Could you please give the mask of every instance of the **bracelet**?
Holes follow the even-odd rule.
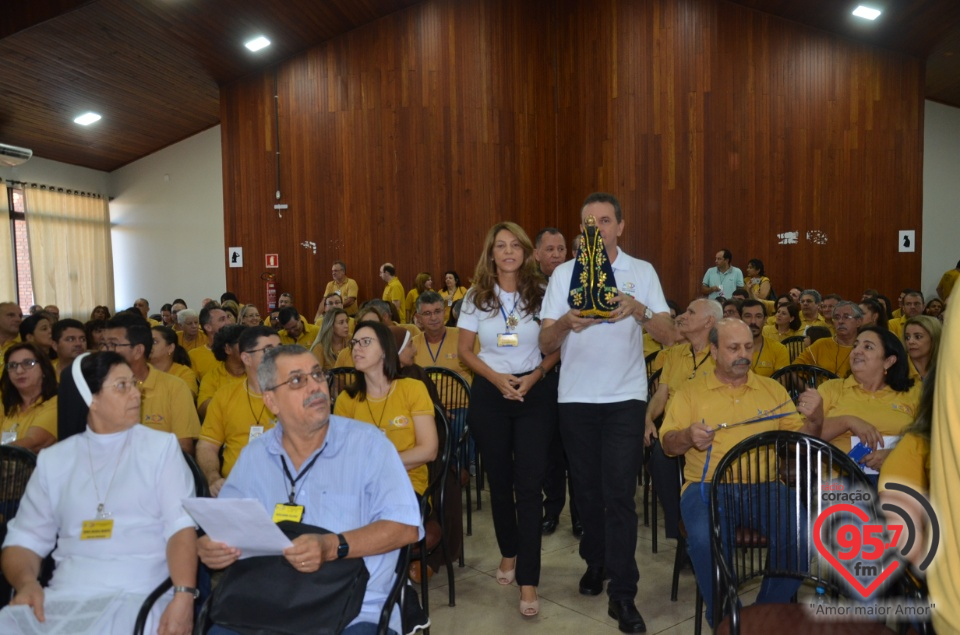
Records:
[[[180,586],[173,586],[172,588],[174,593],[188,593],[195,599],[199,598],[200,593],[198,589],[194,587]]]
[[[541,372],[542,376],[540,381],[541,381],[546,378],[548,372],[544,369],[542,365],[538,365],[535,369],[535,370],[539,370]]]

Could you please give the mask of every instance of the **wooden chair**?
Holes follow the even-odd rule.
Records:
[[[797,404],[800,396],[807,388],[816,388],[826,380],[839,378],[835,374],[818,366],[798,364],[785,367],[771,374],[771,379],[779,381],[787,391],[795,404]]]
[[[327,372],[328,384],[330,395],[330,411],[333,412],[336,399],[340,392],[344,390],[348,385],[352,384],[356,377],[356,370],[351,367],[343,367],[333,369]]]
[[[641,466],[640,480],[643,491],[643,518],[644,526],[650,526],[652,517],[652,552],[657,553],[658,546],[657,509],[657,496],[652,484],[651,474],[648,469],[648,464],[651,454],[651,447],[644,447],[643,462]],[[648,391],[648,404],[657,390],[662,369],[658,369],[647,381]],[[658,426],[662,421],[662,417],[658,419]]]
[[[788,350],[791,364],[805,349],[804,339],[805,339],[803,335],[786,338],[781,342]]]
[[[645,357],[645,363],[648,380],[649,381],[653,373],[652,369],[654,361],[661,351],[656,351]]]

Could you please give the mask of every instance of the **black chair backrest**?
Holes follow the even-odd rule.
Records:
[[[835,379],[839,377],[831,372],[818,366],[798,364],[785,367],[771,374],[771,379],[779,381],[787,391],[796,405],[801,394],[808,388],[816,389],[821,384],[830,379]]]
[[[434,383],[444,406],[449,411],[456,409],[465,409],[469,407],[470,399],[470,385],[456,372],[444,367],[432,366],[423,369]]]
[[[14,518],[27,485],[36,465],[36,455],[26,449],[14,446],[0,446],[0,541],[5,537],[7,523]]]
[[[653,364],[656,358],[660,351],[655,351],[645,357],[645,363],[648,380],[653,374],[652,370]]]
[[[204,497],[210,497],[210,493],[208,483],[202,471],[199,467],[195,459],[185,451],[183,457],[193,477],[195,486],[195,496],[199,498]]]
[[[658,389],[660,377],[662,372],[662,368],[656,370],[648,379],[647,383],[648,385],[648,404]]]
[[[799,336],[793,336],[780,341],[788,349],[790,361],[791,363],[802,353],[805,348],[804,341],[805,337],[801,335]]]
[[[330,395],[330,408],[332,413],[338,395],[342,391],[355,380],[356,374],[356,370],[351,367],[343,367],[333,369],[328,372],[328,384]]]
[[[443,481],[449,468],[451,457],[455,449],[457,440],[452,438],[449,433],[449,425],[443,408],[435,405],[435,418],[438,441],[438,451],[435,459],[428,464],[429,475],[428,486],[424,496],[424,501],[429,496],[439,497],[443,490]]]
[[[716,612],[731,612],[731,621],[739,628],[738,588],[750,579],[771,574],[810,581],[830,594],[849,595],[840,576],[830,563],[819,555],[812,534],[815,522],[824,510],[841,502],[831,495],[840,490],[849,494],[858,493],[853,504],[868,514],[874,523],[883,523],[878,496],[863,472],[844,452],[823,440],[797,432],[767,431],[747,438],[730,449],[717,464],[710,493],[711,551],[722,582],[715,588]],[[836,535],[840,525],[854,518],[848,511],[829,514],[822,529],[824,538]],[[756,507],[767,517],[767,531],[761,534],[758,527],[751,527],[739,521],[735,509],[741,512],[739,520],[750,517],[745,511]],[[742,546],[760,547],[776,543],[783,549],[771,549],[765,556],[759,548],[733,549],[734,540]],[[769,483],[766,490],[735,485]],[[804,540],[796,540],[797,535],[810,536]],[[750,540],[743,538],[749,533],[755,537]],[[788,550],[791,535],[794,543]]]

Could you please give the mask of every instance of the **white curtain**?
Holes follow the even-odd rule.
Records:
[[[0,181],[0,263],[7,263],[3,268],[4,273],[0,278],[0,302],[13,302],[19,304],[16,292],[16,283],[14,275],[14,260],[15,256],[12,243],[8,191],[6,185]]]
[[[25,208],[35,301],[39,305],[56,304],[62,317],[70,316],[85,320],[96,305],[114,306],[114,294],[111,237],[108,201],[99,196],[40,187],[24,188]]]

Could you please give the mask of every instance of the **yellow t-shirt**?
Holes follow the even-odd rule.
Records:
[[[4,358],[5,358],[6,351],[14,345],[20,343],[20,339],[19,335],[0,345],[0,373],[3,369],[5,364]]]
[[[927,572],[931,600],[938,607],[933,613],[934,628],[940,633],[960,633],[960,537],[960,516],[956,512],[960,507],[960,453],[956,452],[960,445],[960,392],[960,365],[954,361],[960,359],[960,311],[955,307],[946,312],[939,354],[941,360],[951,360],[940,364],[937,371],[930,453],[930,495],[941,525],[941,539],[938,552]]]
[[[850,373],[850,356],[854,347],[840,345],[835,338],[823,338],[813,343],[796,357],[793,364],[802,364],[818,366],[833,373],[842,378],[847,377]]]
[[[416,302],[419,296],[419,292],[414,288],[409,291],[405,298],[403,307],[406,318],[406,320],[412,323],[414,314],[416,313]]]
[[[251,439],[251,434],[258,436],[275,426],[274,414],[264,404],[262,395],[250,393],[244,376],[242,381],[229,382],[216,392],[209,405],[200,433],[200,439],[223,447],[223,461],[221,473],[225,478],[229,475],[241,452]],[[263,426],[261,431],[253,430],[253,426]]]
[[[198,331],[196,339],[191,342],[184,342],[184,335],[183,331],[178,331],[177,334],[179,344],[189,353],[192,350],[205,347],[207,345],[208,339],[205,333],[202,330]]]
[[[803,330],[789,330],[783,334],[780,334],[775,324],[771,323],[764,326],[762,330],[762,335],[780,342],[788,338],[803,335]]]
[[[394,381],[387,396],[379,399],[372,399],[368,396],[364,403],[352,398],[345,392],[341,393],[336,400],[335,414],[341,416],[373,424],[383,431],[400,453],[416,446],[416,440],[413,417],[423,415],[434,416],[434,407],[425,385],[419,380],[408,378],[401,378]],[[407,472],[415,491],[419,494],[423,494],[428,483],[428,467],[424,465]]]
[[[214,369],[220,363],[215,357],[213,351],[209,348],[205,346],[189,351],[189,356],[191,360],[191,365],[197,377],[198,381],[202,382],[202,380],[206,373]]]
[[[347,348],[342,349],[337,358],[334,368],[354,368],[354,363],[352,357],[352,351],[348,346]]]
[[[904,428],[914,421],[919,402],[921,389],[920,382],[916,382],[907,392],[897,392],[887,386],[874,393],[866,392],[860,385],[854,376],[843,379],[828,380],[817,388],[823,400],[823,410],[825,418],[829,418],[848,415],[856,416],[873,425],[883,436],[899,436]],[[831,440],[831,443],[845,452],[849,452],[851,448],[851,433],[846,432]]]
[[[896,335],[902,342],[903,336],[904,324],[906,319],[902,317],[897,318],[889,320],[888,323],[888,330]]]
[[[358,283],[354,280],[346,277],[341,285],[332,280],[327,283],[323,296],[324,298],[336,292],[342,299],[352,297],[358,300]],[[351,306],[343,308],[349,316],[355,315],[359,309],[359,302],[355,301]]]
[[[417,351],[414,363],[424,368],[434,366],[446,368],[457,373],[466,381],[468,385],[472,383],[473,373],[461,360],[458,353],[459,329],[455,327],[446,327],[446,332],[439,344],[427,344],[425,332],[413,337],[412,342]],[[479,338],[475,338],[475,352],[479,352]]]
[[[643,330],[643,340],[644,356],[645,358],[654,353],[664,349],[663,345],[658,342],[645,330]]]
[[[403,328],[409,332],[410,332],[411,338],[413,338],[421,334],[421,330],[414,324],[403,323],[405,324],[396,324],[396,326]]]
[[[4,416],[0,425],[3,436],[2,444],[6,445],[24,437],[32,427],[38,427],[47,432],[56,439],[58,435],[57,418],[57,407],[58,399],[56,395],[47,400],[41,400],[22,414],[18,405],[9,416]]]
[[[885,491],[887,483],[896,483],[916,488],[922,495],[927,495],[930,487],[930,442],[922,437],[911,433],[904,435],[884,461],[881,467],[878,486],[878,491]]]
[[[382,299],[388,302],[399,302],[398,310],[400,315],[400,321],[405,322],[405,308],[403,304],[405,296],[404,289],[398,278],[394,277],[385,287],[383,292]]]
[[[667,406],[669,412],[669,406],[678,390],[693,378],[712,375],[715,368],[715,363],[711,355],[709,345],[697,354],[695,360],[691,345],[687,343],[680,343],[662,351],[663,361],[660,384],[669,386]]]
[[[187,385],[193,395],[195,401],[197,397],[199,389],[199,384],[196,373],[189,367],[178,363],[174,363],[167,372],[182,379]]]
[[[804,335],[806,328],[814,326],[820,326],[824,327],[829,328],[829,326],[822,316],[818,314],[816,319],[807,321],[801,314],[801,326],[798,334]]]
[[[758,417],[759,412],[772,414],[786,412],[793,413],[784,417],[734,428],[717,430],[713,443],[710,460],[705,479],[703,475],[707,452],[692,448],[685,453],[684,488],[693,483],[710,482],[722,457],[739,442],[761,432],[773,430],[799,430],[804,423],[784,387],[774,380],[748,372],[746,384],[735,387],[722,383],[712,372],[689,381],[676,392],[659,433],[662,440],[669,432],[684,430],[693,423],[702,422],[712,427],[725,423],[732,424]]]
[[[444,319],[445,323],[449,320],[453,304],[459,300],[461,300],[466,296],[467,289],[461,286],[456,288],[452,294],[445,288],[440,291],[440,294],[444,301],[445,313]]]
[[[764,282],[770,283],[770,279],[766,276],[759,276],[756,278],[749,278],[745,279],[746,287],[751,296],[754,297],[758,294]],[[765,298],[758,298],[762,301],[769,301]]]
[[[218,362],[216,367],[205,375],[200,383],[199,392],[197,399],[197,406],[201,405],[214,396],[220,388],[231,383],[245,380],[246,376],[244,373],[237,376],[230,373],[222,362]]]
[[[942,299],[945,303],[950,295],[960,275],[960,270],[954,268],[944,273],[937,287],[942,291]]]
[[[312,345],[318,334],[320,329],[316,325],[307,323],[305,319],[301,315],[301,322],[304,330],[296,340],[289,335],[285,329],[278,332],[282,345],[287,345],[298,344],[303,347],[309,349]]]
[[[753,351],[753,360],[751,368],[754,373],[765,377],[769,377],[776,371],[790,364],[789,352],[785,346],[776,340],[766,337],[761,337],[761,343],[758,347],[755,343]]]
[[[148,427],[163,432],[172,432],[179,439],[195,439],[199,436],[200,424],[192,394],[184,381],[177,377],[157,370],[151,366],[147,378],[142,384],[141,415],[141,422]]]

